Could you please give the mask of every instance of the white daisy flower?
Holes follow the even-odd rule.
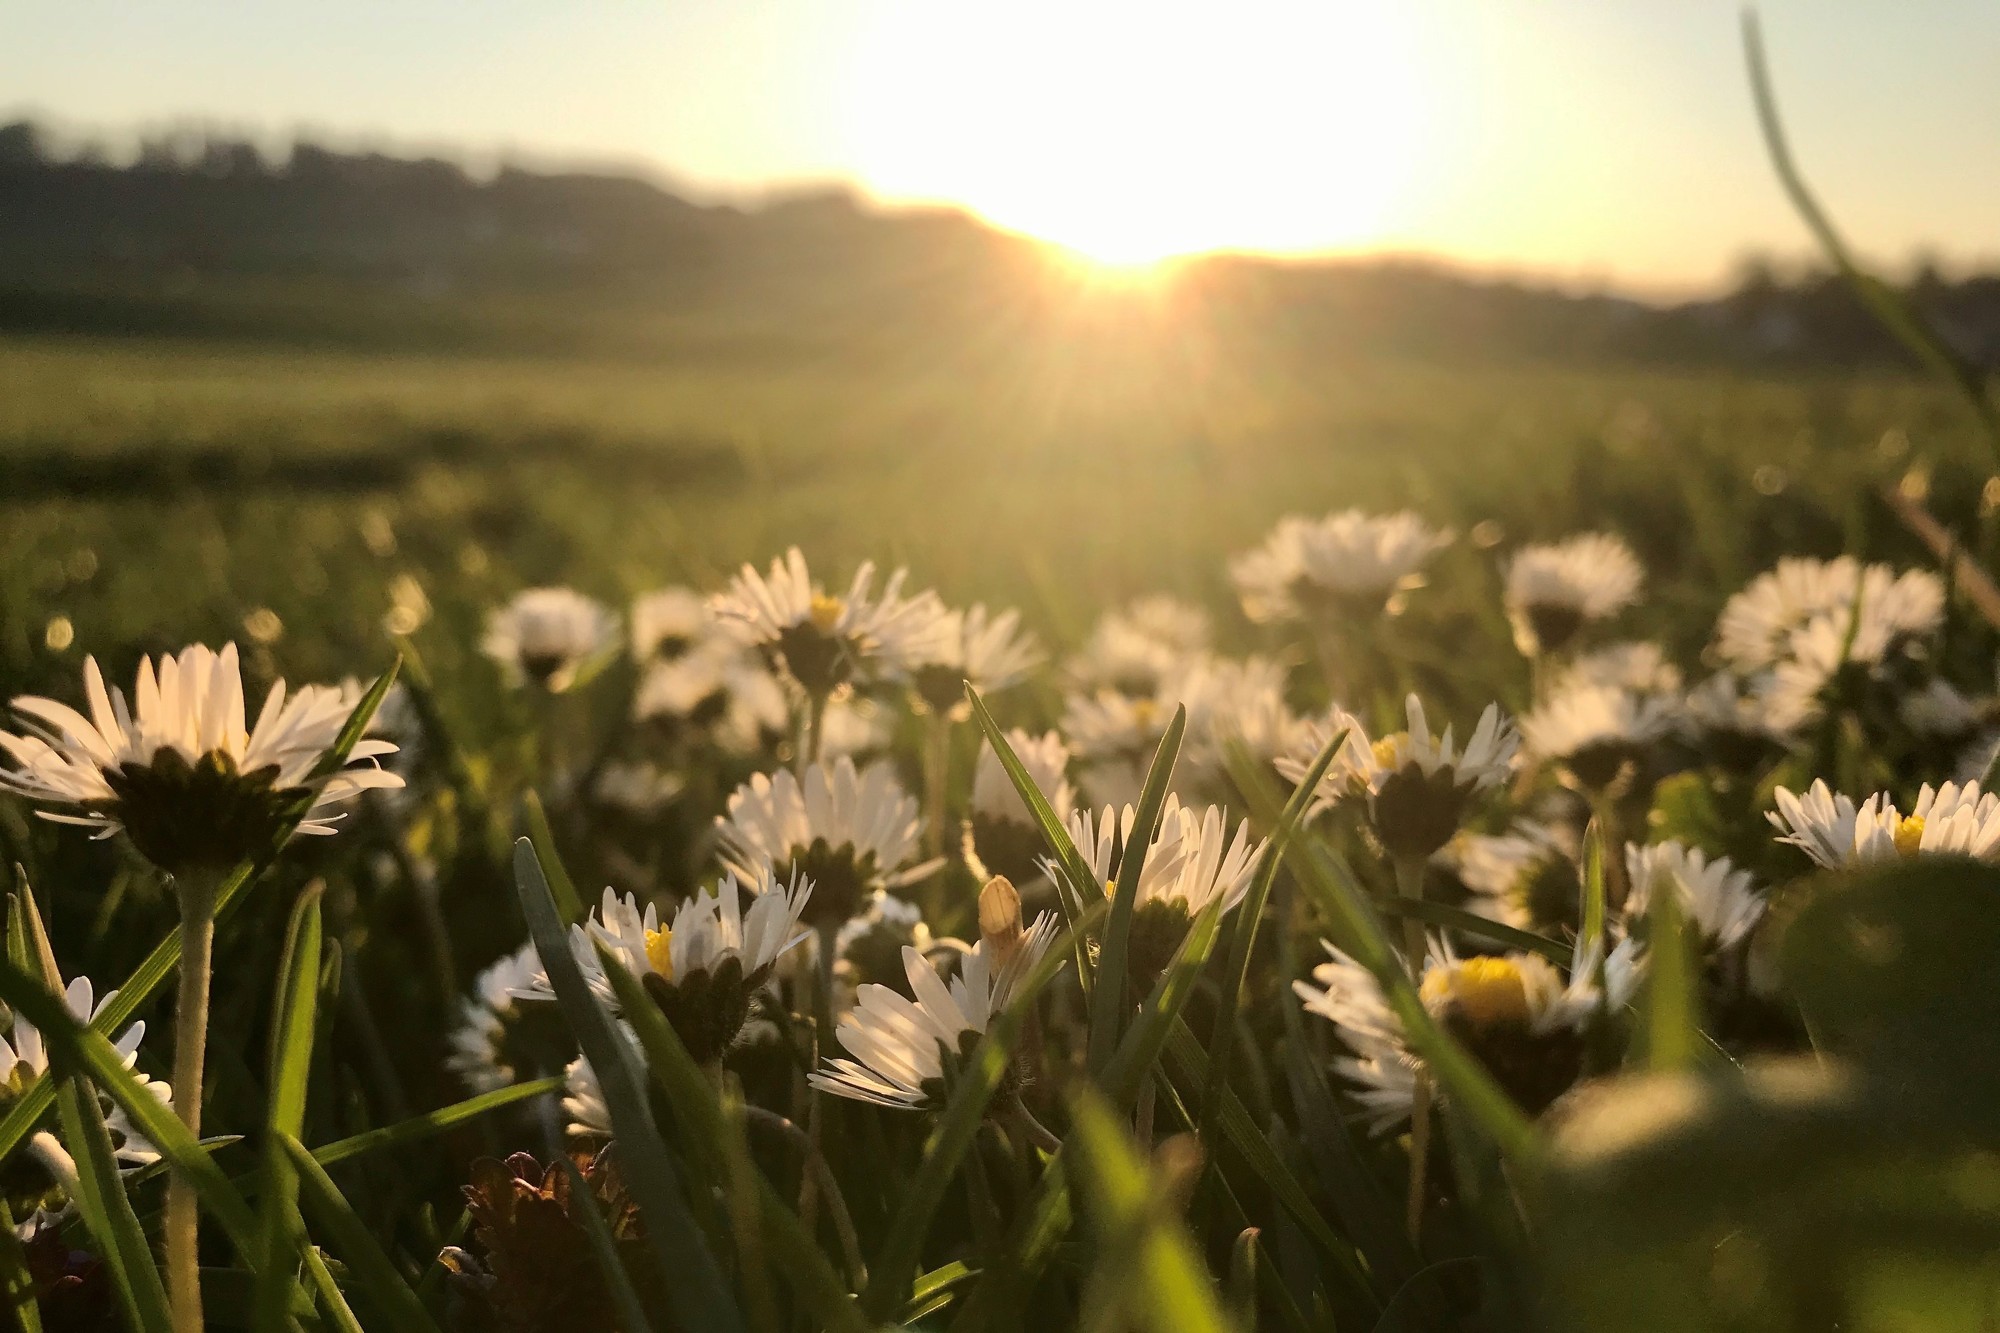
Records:
[[[1962,738],[1977,730],[1983,720],[1983,714],[1978,704],[1942,678],[1933,678],[1920,689],[1903,697],[1898,710],[1905,724],[1913,731],[1926,738],[1946,740]]]
[[[15,1012],[8,1035],[0,1040],[0,1106],[10,1105],[49,1072],[49,1055],[43,1035],[25,1016]],[[127,1167],[144,1166],[160,1159],[157,1150],[134,1127],[124,1111],[100,1093],[107,1125],[118,1160]],[[112,1041],[123,1067],[132,1073],[136,1081],[165,1107],[172,1110],[172,1086],[153,1079],[136,1068],[137,1052],[145,1034],[145,1023],[136,1021]],[[89,1024],[117,997],[115,989],[95,1001],[93,983],[86,977],[77,977],[66,985],[62,999],[69,1013],[80,1023]]]
[[[150,658],[140,661],[133,707],[119,690],[107,691],[94,658],[86,659],[84,677],[89,717],[53,700],[26,695],[12,701],[26,734],[0,733],[0,746],[15,767],[0,773],[0,786],[44,807],[43,818],[92,828],[101,839],[123,830],[142,854],[169,874],[230,867],[261,850],[303,802],[306,812],[297,833],[331,835],[336,815],[324,812],[370,789],[402,787],[403,779],[373,763],[397,748],[387,740],[363,738],[349,754],[349,766],[327,778],[310,777],[353,709],[336,686],[305,686],[288,696],[282,680],[273,686],[253,726],[247,728],[236,646],[230,643],[218,654],[199,644],[161,661],[156,675]]]
[[[906,570],[896,570],[877,592],[873,563],[861,564],[844,594],[830,595],[811,578],[802,552],[794,546],[763,575],[746,563],[727,589],[709,603],[718,620],[738,624],[749,641],[768,650],[811,697],[824,697],[854,679],[901,673],[910,652],[930,640],[945,609],[932,592],[905,597]]]
[[[852,1009],[858,987],[864,984],[897,984],[902,978],[902,951],[909,947],[928,957],[937,945],[919,907],[893,895],[881,892],[872,896],[865,907],[839,928],[834,941],[834,976],[837,984],[836,1009]]]
[[[1717,741],[1733,754],[1740,753],[1747,759],[1759,758],[1770,746],[1787,744],[1795,733],[1777,724],[1762,699],[1768,692],[1768,682],[1760,677],[1747,682],[1724,670],[1709,677],[1687,695],[1682,713],[1684,720],[1697,736]]]
[[[1784,656],[1766,673],[1759,700],[1777,726],[1795,731],[1822,717],[1829,699],[1863,684],[1901,690],[1899,671],[1922,657],[1923,645],[1907,628],[1910,600],[1897,594],[1904,581],[1889,584],[1885,578],[1880,597],[1863,599],[1857,616],[1851,607],[1821,614],[1794,629],[1787,638]],[[1907,586],[1926,590],[1929,585],[1919,582]]]
[[[619,639],[619,617],[605,605],[564,586],[522,590],[505,606],[489,612],[480,651],[496,662],[508,683],[516,687],[531,683],[558,694],[573,686],[581,669],[608,654]]]
[[[1188,709],[1187,737],[1180,763],[1190,778],[1228,791],[1227,756],[1230,746],[1241,746],[1254,762],[1270,764],[1293,747],[1304,724],[1285,699],[1289,673],[1283,664],[1259,655],[1240,660],[1215,657],[1198,658],[1174,676],[1167,687]]]
[[[1104,689],[1139,696],[1156,694],[1164,681],[1190,658],[1207,654],[1212,634],[1207,615],[1198,608],[1164,595],[1139,599],[1123,609],[1104,614],[1081,650],[1066,663],[1066,673],[1074,688],[1088,695]]]
[[[1182,806],[1178,797],[1170,793],[1162,807],[1159,829],[1149,844],[1134,902],[1129,948],[1132,978],[1148,988],[1171,961],[1193,920],[1220,897],[1225,912],[1234,909],[1248,890],[1253,871],[1266,842],[1251,839],[1248,819],[1240,822],[1230,837],[1223,809],[1211,805],[1199,812]],[[1095,890],[1110,895],[1135,829],[1137,810],[1129,805],[1118,811],[1108,806],[1094,817],[1089,810],[1075,812],[1068,820],[1068,832],[1095,879]],[[1044,871],[1052,877],[1062,872],[1054,862],[1045,860]],[[1092,886],[1073,886],[1083,893]]]
[[[902,957],[911,998],[887,986],[871,984],[859,987],[856,1007],[839,1021],[835,1037],[853,1059],[829,1058],[809,1078],[815,1088],[835,1095],[895,1109],[942,1107],[960,1063],[972,1053],[996,1014],[1003,1010],[1023,978],[1033,970],[1055,936],[1055,918],[1044,912],[1031,926],[1003,964],[994,960],[983,941],[961,956],[957,975],[947,983],[930,960],[915,948],[905,947]]]
[[[648,761],[611,761],[602,766],[592,786],[592,793],[598,804],[641,818],[652,816],[679,798],[685,789],[686,781],[681,774],[668,771]]]
[[[1563,650],[1586,624],[1608,618],[1636,601],[1644,571],[1624,539],[1608,533],[1585,533],[1558,543],[1525,547],[1508,563],[1504,599],[1520,650],[1528,656]]]
[[[1680,668],[1669,659],[1661,645],[1652,641],[1629,641],[1607,646],[1579,656],[1567,664],[1555,680],[1553,692],[1591,686],[1609,686],[1640,694],[1673,695],[1681,691],[1684,682]]]
[[[633,714],[636,721],[658,723],[668,727],[706,727],[715,742],[733,753],[759,753],[784,734],[791,719],[791,707],[779,678],[752,657],[724,641],[711,639],[675,658],[650,662],[634,694]]]
[[[845,757],[859,764],[871,757],[889,751],[894,744],[896,715],[866,696],[844,693],[830,701],[823,713],[819,746],[822,763]]]
[[[909,883],[931,872],[933,865],[910,866],[922,828],[917,801],[904,792],[886,763],[860,769],[844,757],[808,768],[803,784],[788,771],[754,775],[728,798],[727,813],[716,820],[722,862],[748,883],[789,882],[802,877],[814,886],[807,922],[815,927],[832,931],[859,910],[872,892]]]
[[[1044,842],[1042,833],[992,748],[982,743],[976,764],[964,833],[965,854],[976,878],[984,879],[997,873],[1024,884],[1039,875]],[[1066,821],[1075,805],[1075,792],[1066,776],[1071,752],[1059,733],[1052,730],[1038,737],[1016,728],[1008,733],[1007,741],[1058,818]]]
[[[1279,772],[1293,783],[1303,781],[1319,751],[1342,729],[1348,734],[1314,795],[1313,814],[1349,797],[1366,800],[1371,827],[1393,855],[1428,859],[1457,833],[1470,800],[1506,782],[1520,746],[1520,738],[1495,705],[1488,705],[1462,750],[1457,747],[1451,726],[1438,736],[1431,732],[1420,700],[1413,693],[1406,698],[1407,729],[1371,743],[1359,721],[1339,708],[1302,726],[1289,751],[1276,761]]]
[[[569,1120],[565,1130],[571,1138],[598,1140],[609,1140],[614,1132],[611,1115],[602,1086],[588,1058],[580,1055],[564,1069],[565,1093],[561,1105]],[[627,1037],[637,1049],[637,1043],[628,1032]]]
[[[813,886],[795,878],[788,889],[760,881],[754,889],[741,885],[734,875],[725,875],[713,891],[700,892],[677,907],[669,927],[661,928],[655,905],[640,907],[634,894],[621,898],[608,887],[588,922],[570,929],[571,950],[590,985],[614,1012],[619,1003],[596,950],[601,943],[643,986],[698,1065],[718,1060],[736,1040],[749,1018],[754,995],[764,985],[778,959],[808,937],[798,926]],[[554,995],[545,973],[535,979],[536,992]],[[745,895],[751,899],[747,912],[741,905]]]
[[[1254,621],[1315,620],[1360,609],[1376,610],[1396,592],[1421,582],[1421,569],[1436,552],[1451,542],[1451,533],[1432,529],[1411,511],[1375,516],[1353,508],[1315,520],[1293,515],[1282,519],[1263,545],[1230,561],[1230,572],[1247,616]]]
[[[1459,834],[1439,853],[1472,896],[1466,907],[1478,914],[1516,928],[1541,931],[1576,922],[1580,912],[1581,883],[1572,849],[1554,826],[1522,822],[1503,835]]]
[[[1740,672],[1753,673],[1773,667],[1790,652],[1793,633],[1814,620],[1829,616],[1847,630],[1858,590],[1865,616],[1876,620],[1886,640],[1929,637],[1942,625],[1944,606],[1943,584],[1929,571],[1913,570],[1899,574],[1886,564],[1862,565],[1851,556],[1829,561],[1787,557],[1736,594],[1728,601],[1717,623],[1716,650],[1721,657]]]
[[[1529,752],[1537,758],[1562,763],[1583,787],[1597,791],[1607,788],[1651,746],[1673,734],[1678,724],[1678,701],[1671,696],[1642,693],[1603,683],[1562,688],[1521,719],[1521,733]]]
[[[1419,989],[1425,1008],[1486,1067],[1507,1092],[1530,1113],[1540,1113],[1571,1087],[1582,1073],[1585,1027],[1605,1006],[1605,996],[1588,982],[1589,968],[1567,983],[1555,967],[1539,955],[1523,953],[1458,959],[1447,949],[1430,956]],[[1353,1094],[1374,1132],[1385,1133],[1409,1117],[1420,1063],[1372,973],[1330,944],[1324,945],[1332,960],[1314,969],[1314,985],[1300,979],[1293,986],[1307,1011],[1334,1023],[1351,1055],[1335,1059],[1334,1069],[1353,1086]]]
[[[444,1063],[476,1094],[489,1092],[560,1067],[574,1054],[575,1043],[553,1008],[522,1004],[522,993],[534,990],[536,978],[543,970],[532,941],[486,968],[475,980],[472,994],[460,999],[459,1022],[449,1036],[450,1051]]]
[[[907,650],[904,665],[917,698],[934,714],[960,718],[970,715],[964,689],[968,683],[984,697],[1021,683],[1046,660],[1034,637],[1020,628],[1019,612],[1012,609],[990,614],[983,604],[966,609],[945,611],[936,618],[929,633]]]
[[[723,628],[710,615],[705,597],[693,589],[679,586],[669,586],[645,594],[634,600],[630,615],[631,652],[634,661],[644,663],[656,658],[672,660],[706,647],[723,635]]]
[[[1176,705],[1161,694],[1137,696],[1102,688],[1092,695],[1069,695],[1059,727],[1076,760],[1083,789],[1094,803],[1113,804],[1136,801],[1157,747],[1172,719]]]
[[[1744,940],[1762,917],[1767,904],[1749,872],[1736,869],[1728,857],[1707,858],[1704,853],[1673,840],[1647,846],[1627,845],[1625,849],[1628,890],[1622,913],[1628,934],[1642,934],[1653,892],[1671,886],[1678,894],[1687,917],[1699,927],[1706,947],[1715,951],[1727,950]]]
[[[1919,855],[1958,855],[2000,861],[2000,796],[1982,792],[1977,782],[1922,787],[1911,813],[1904,815],[1885,793],[1874,793],[1858,806],[1851,798],[1834,792],[1820,779],[1801,797],[1781,786],[1774,794],[1778,809],[1766,816],[1782,835],[1778,841],[1800,847],[1816,864],[1829,869]]]

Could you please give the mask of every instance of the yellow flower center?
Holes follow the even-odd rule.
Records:
[[[1435,1010],[1452,1003],[1475,1026],[1526,1023],[1529,1015],[1526,985],[1518,966],[1508,959],[1495,957],[1474,957],[1452,967],[1431,969],[1422,981],[1421,996],[1427,1007]]]
[[[1151,726],[1155,720],[1158,712],[1158,704],[1153,699],[1140,699],[1133,703],[1133,715],[1136,725],[1143,729]]]
[[[1394,768],[1397,763],[1398,748],[1396,736],[1388,736],[1374,742],[1371,752],[1376,765],[1383,768]]]
[[[809,618],[813,626],[823,634],[831,634],[846,609],[840,598],[817,593],[812,596],[809,611]]]
[[[1892,835],[1895,848],[1899,854],[1908,857],[1916,856],[1920,850],[1926,822],[1923,816],[1897,816]]]
[[[671,938],[671,928],[656,929],[645,932],[645,952],[649,967],[665,980],[672,981],[674,972],[670,948]]]

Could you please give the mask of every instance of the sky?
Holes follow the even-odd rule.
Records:
[[[0,12],[0,109],[110,138],[189,121],[250,133],[279,149],[294,137],[470,158],[642,168],[704,198],[743,198],[840,181],[884,202],[945,202],[1115,264],[1215,249],[1301,254],[1415,254],[1578,284],[1670,293],[1722,284],[1750,252],[1803,257],[1807,245],[1764,160],[1743,71],[1736,4],[1715,0],[1011,0],[983,5],[947,0],[394,0],[180,0],[168,6],[77,0],[10,0]],[[1927,253],[1961,265],[2000,259],[2000,4],[1988,0],[1772,0],[1759,8],[1796,157],[1861,252],[1899,266]]]

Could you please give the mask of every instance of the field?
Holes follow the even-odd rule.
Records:
[[[1503,602],[1505,562],[1521,547],[1597,530],[1622,536],[1645,570],[1637,602],[1587,641],[1656,640],[1679,673],[1603,686],[1675,715],[1718,658],[1717,613],[1782,555],[1935,564],[1880,496],[1900,483],[1994,567],[1990,461],[1959,399],[1914,377],[1267,354],[1146,320],[1141,301],[1067,336],[818,352],[724,345],[630,360],[21,337],[0,341],[0,691],[78,702],[85,653],[128,688],[141,655],[237,642],[252,716],[269,680],[367,683],[403,653],[404,682],[380,717],[410,789],[366,797],[331,839],[296,839],[219,928],[204,1124],[229,1179],[204,1185],[203,1285],[213,1327],[282,1327],[286,1300],[339,1327],[336,1284],[370,1327],[639,1332],[626,1296],[673,1328],[866,1326],[1239,1328],[1976,1327],[1992,1312],[1993,1158],[1964,1144],[1990,1134],[1991,1057],[1965,1052],[1992,998],[1938,1000],[1926,978],[1990,973],[1990,871],[1936,860],[1807,892],[1808,858],[1765,826],[1777,790],[1825,778],[1902,803],[1962,768],[1961,743],[1993,723],[1994,633],[1948,582],[1923,628],[1867,641],[1862,593],[1835,589],[1837,649],[1802,721],[1745,727],[1763,748],[1744,766],[1692,722],[1645,732],[1604,776],[1536,734],[1450,798],[1443,837],[1400,830],[1383,794],[1434,751],[1402,729],[1408,692],[1465,742],[1484,705],[1542,718],[1587,657],[1523,653]],[[958,835],[985,816],[977,725],[885,667],[871,752],[885,756],[942,860],[906,888],[923,921],[884,926],[879,866],[821,842],[781,849],[760,872],[811,874],[820,911],[853,889],[859,943],[809,915],[824,966],[742,964],[706,992],[660,959],[709,925],[625,931],[615,999],[646,1044],[636,1088],[604,1080],[590,1126],[570,1054],[621,1050],[578,974],[545,969],[558,1001],[462,998],[538,924],[545,945],[609,883],[669,908],[714,881],[726,793],[826,739],[801,634],[841,635],[837,599],[767,637],[796,714],[732,751],[714,717],[631,720],[649,670],[606,634],[550,674],[529,649],[482,653],[489,614],[529,587],[567,585],[617,610],[670,583],[713,593],[796,545],[835,594],[860,560],[901,567],[952,606],[1018,607],[1052,664],[988,690],[1003,726],[1076,728],[1075,678],[1059,669],[1108,610],[1165,591],[1207,612],[1219,654],[1270,658],[1290,751],[1233,752],[1213,708],[1191,714],[1175,794],[1280,829],[1265,789],[1337,760],[1313,838],[1251,891],[1257,911],[1135,903],[1139,858],[1049,838],[1060,872],[1014,861],[1024,898],[1096,933],[1090,950],[1022,934]],[[121,789],[125,837],[93,843],[0,793],[0,849],[34,889],[63,971],[112,986],[263,842],[198,865]],[[859,981],[918,989],[888,942],[929,940],[961,982],[1000,949],[1028,949],[983,1025],[913,1097],[937,1116],[806,1092]],[[1245,619],[1228,568],[1286,514],[1410,510],[1453,536],[1405,585],[1265,625]],[[1330,937],[1409,1043],[1411,1137],[1371,1134],[1335,1057],[1371,1049],[1335,994],[1302,1009],[1290,987],[1319,963]],[[1766,936],[1712,930],[1699,894],[1652,893],[1619,853],[1626,837],[1729,853],[1788,930],[1785,991],[1755,981]],[[1521,820],[1560,829],[1561,905],[1478,915],[1459,831],[1498,841]],[[1492,1038],[1547,957],[1599,1005],[1551,1088]],[[495,1200],[569,1190],[469,1162],[526,1150],[549,1162],[574,1118],[614,1233],[600,1238],[566,1202],[525,1223]],[[2000,818],[1980,805],[1974,836],[1927,805],[1883,828],[1893,851],[2000,852]],[[1184,645],[1144,703],[1131,798],[1177,702],[1168,683],[1208,650]],[[43,1314],[58,1329],[114,1318],[105,1271],[91,1266]],[[453,1029],[483,1005],[497,1018],[483,1083],[446,1064]],[[1947,747],[1901,706],[1941,681],[1965,707]],[[0,991],[16,1003],[33,941],[16,904]],[[563,1078],[571,1095],[465,1108],[469,1093]],[[175,1011],[156,1002],[138,1068],[163,1079]],[[129,1178],[136,1233],[159,1221],[163,1169]],[[554,890],[509,868],[519,833],[533,834]],[[275,1126],[324,1151],[333,1183],[285,1156]],[[1429,922],[1459,950],[1408,985]],[[256,1246],[215,1200],[234,1187],[256,1199]],[[321,1284],[292,1248],[306,1234],[341,1263]],[[226,841],[235,824],[184,818],[173,836]],[[1199,1075],[1232,1042],[1231,1100]],[[15,1215],[53,1195],[6,1177]],[[116,1223],[66,1213],[65,1245]],[[1513,980],[1481,991],[1475,949]],[[728,1037],[703,1051],[703,995]],[[158,1141],[185,1176],[196,1147]],[[1071,758],[1088,796],[1098,757]]]

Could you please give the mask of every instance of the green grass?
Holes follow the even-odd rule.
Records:
[[[928,362],[708,360],[695,364],[303,353],[180,344],[0,341],[0,686],[10,693],[68,677],[82,649],[117,657],[197,638],[242,637],[251,610],[274,611],[283,634],[262,664],[305,678],[381,655],[379,623],[395,575],[417,577],[447,626],[523,584],[563,580],[612,599],[672,580],[710,583],[737,563],[802,544],[818,563],[903,562],[952,599],[1016,602],[1045,633],[1067,640],[1114,598],[1163,587],[1227,606],[1223,557],[1250,544],[1284,511],[1402,504],[1502,543],[1600,525],[1624,530],[1664,591],[1644,627],[1692,649],[1724,595],[1781,552],[1898,545],[1863,486],[1921,457],[1960,477],[1978,447],[1950,395],[1912,382],[1351,361],[1288,367],[1130,330],[1080,332],[1072,343],[950,352]],[[47,626],[57,616],[73,623],[73,647],[51,651]],[[1890,431],[1912,444],[1910,459],[1878,447]],[[453,671],[452,644],[440,641],[438,666]],[[1476,546],[1452,558],[1493,563]]]

